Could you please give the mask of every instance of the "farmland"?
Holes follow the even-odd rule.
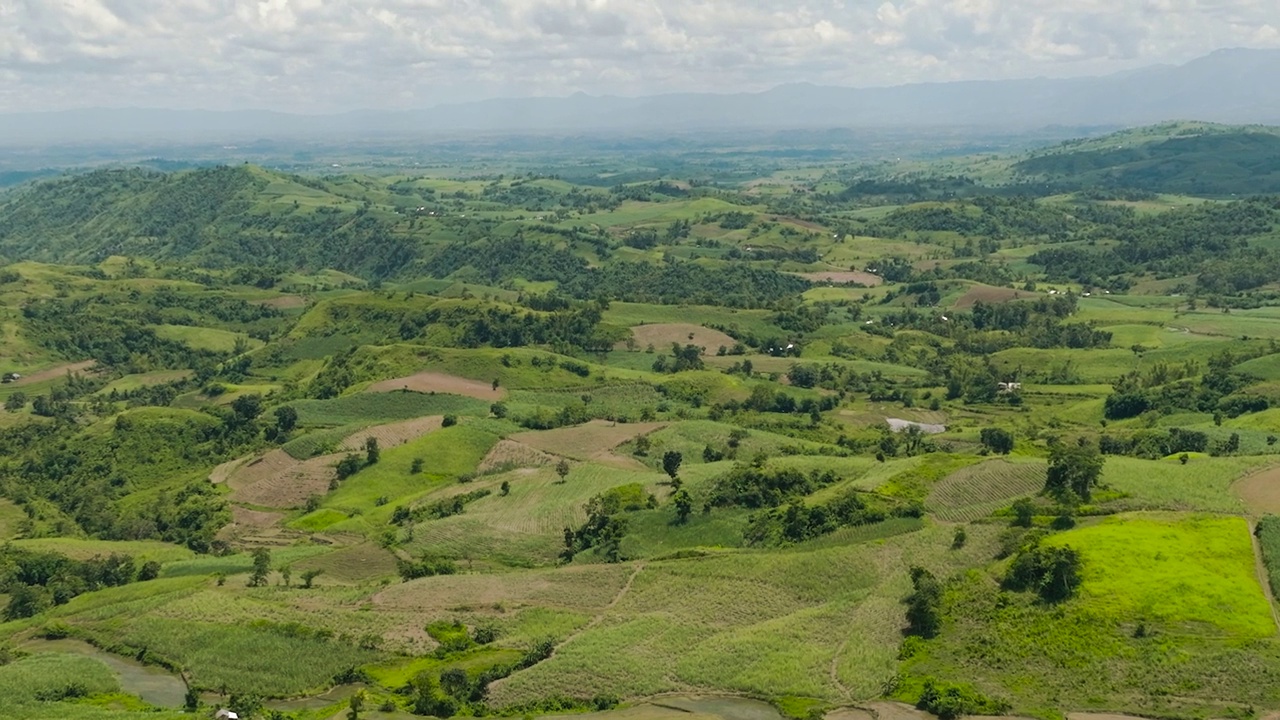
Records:
[[[41,181],[0,196],[0,372],[22,376],[0,385],[0,717],[126,720],[204,716],[231,704],[258,720],[334,720],[364,699],[358,718],[583,716],[605,720],[861,720],[996,715],[1053,720],[1093,713],[1189,720],[1268,717],[1280,710],[1280,637],[1272,595],[1280,570],[1280,261],[1275,200],[1222,193],[1209,203],[1167,189],[1050,187],[1014,174],[1022,155],[863,165],[755,148],[680,157],[616,152],[593,160],[489,150],[490,156],[350,172],[331,163],[300,174],[250,164],[163,172],[124,166]],[[1154,137],[1223,131],[1190,124]]]

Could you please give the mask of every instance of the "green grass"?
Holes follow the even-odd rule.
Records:
[[[149,561],[155,561],[162,564],[192,559],[196,554],[184,547],[158,541],[114,541],[66,538],[36,538],[13,541],[13,545],[26,549],[57,553],[82,560],[98,556],[105,557],[112,554],[122,554],[132,556],[137,564]]]
[[[1185,466],[1173,458],[1158,460],[1148,460],[1116,456],[1108,456],[1100,481],[1113,490],[1126,496],[1114,502],[1124,509],[1194,510],[1233,513],[1244,513],[1243,503],[1227,490],[1234,480],[1254,469],[1271,462],[1269,457],[1195,457]]]
[[[296,522],[296,526],[306,528],[324,526],[335,510],[347,514],[372,515],[371,520],[386,520],[395,505],[420,496],[462,475],[471,473],[498,440],[497,436],[471,427],[460,425],[442,429],[395,448],[383,451],[379,463],[363,469],[343,482],[339,488],[325,496],[322,503],[323,522],[315,512]],[[415,475],[410,472],[414,459],[424,460],[423,471]],[[363,520],[357,519],[351,523],[359,526]]]
[[[941,635],[915,648],[903,668],[903,681],[894,695],[914,702],[926,677],[971,684],[987,696],[1009,700],[1014,714],[1056,718],[1066,708],[1160,716],[1221,716],[1237,702],[1269,706],[1276,701],[1268,683],[1257,680],[1280,660],[1280,647],[1269,608],[1255,577],[1247,525],[1243,519],[1199,515],[1139,514],[1114,517],[1048,538],[1048,543],[1072,545],[1083,555],[1083,584],[1074,599],[1046,606],[1032,593],[1001,592],[997,583],[1003,565],[958,576],[948,584],[943,605],[945,620]]]
[[[333,427],[397,421],[432,415],[454,414],[484,416],[488,414],[490,403],[462,396],[439,393],[429,394],[410,392],[361,393],[325,400],[303,400],[289,403],[297,410],[300,424],[306,426],[322,426]]]
[[[1179,628],[1186,632],[1207,632],[1206,628],[1235,637],[1258,638],[1275,636],[1277,628],[1255,572],[1255,561],[1247,522],[1243,518],[1139,514],[1116,516],[1048,538],[1046,544],[1070,546],[1080,551],[1084,559],[1083,582],[1078,603],[1083,612],[1109,618],[1155,621],[1168,628]]]
[[[239,333],[211,328],[181,325],[159,325],[154,328],[159,337],[185,344],[194,349],[223,353],[234,351],[237,342],[242,342],[247,349],[251,350],[262,346],[262,342]]]

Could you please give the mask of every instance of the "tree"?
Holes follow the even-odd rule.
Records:
[[[290,587],[292,572],[290,566],[286,565],[278,569],[285,587]]]
[[[158,577],[161,569],[160,563],[153,561],[147,561],[140,568],[137,579],[139,581],[147,581],[152,580]]]
[[[1032,526],[1036,510],[1035,504],[1029,498],[1021,498],[1014,502],[1012,507],[1015,516],[1014,525],[1020,527],[1029,528]]]
[[[10,590],[9,602],[4,611],[4,619],[8,621],[31,617],[38,614],[53,605],[52,595],[46,587],[18,584]]]
[[[348,454],[337,463],[336,468],[336,476],[337,480],[342,481],[353,475],[360,470],[361,466],[360,458],[354,454]]]
[[[496,402],[490,405],[490,412],[495,418],[502,419],[507,417],[508,411],[507,407],[504,403]]]
[[[570,471],[570,466],[566,459],[561,458],[555,467],[555,471],[559,477],[561,482],[565,482],[566,478]]]
[[[349,708],[347,714],[348,720],[359,720],[359,713],[363,710],[365,701],[365,692],[362,689],[350,697],[349,702]]]
[[[510,492],[511,487],[509,481],[503,480],[500,486],[500,492],[501,496],[508,496]]]
[[[1082,562],[1079,553],[1069,546],[1053,547],[1035,546],[1020,553],[1010,565],[1004,583],[1009,589],[1036,591],[1045,601],[1056,602],[1070,598],[1081,583],[1080,570]]]
[[[250,422],[256,419],[262,412],[262,397],[257,394],[248,394],[237,397],[231,404],[231,407],[236,416],[246,422]]]
[[[410,474],[416,475],[422,472],[424,467],[424,459],[420,458],[415,458],[411,463]]]
[[[1051,451],[1045,490],[1061,498],[1072,496],[1082,501],[1088,502],[1101,474],[1105,461],[1097,446],[1083,440],[1074,444],[1065,443],[1056,445]]]
[[[371,466],[377,464],[380,459],[380,451],[377,438],[372,436],[367,438],[364,445],[366,454],[366,465]]]
[[[1014,440],[1013,435],[1006,430],[999,428],[989,427],[981,430],[980,436],[980,440],[983,446],[992,452],[999,454],[1006,455],[1010,453],[1014,447]]]
[[[253,569],[248,582],[248,587],[259,587],[266,584],[271,568],[271,558],[270,551],[264,547],[259,547],[254,549],[252,554],[253,562]]]
[[[276,424],[277,428],[281,434],[287,434],[296,428],[298,420],[298,414],[295,408],[291,406],[283,406],[275,409]]]
[[[5,410],[12,412],[16,412],[21,410],[25,407],[27,400],[26,394],[21,391],[14,391],[6,400],[4,406]]]
[[[685,524],[692,511],[692,500],[687,490],[681,489],[674,494],[673,499],[679,524]]]
[[[953,536],[952,549],[957,550],[963,548],[967,541],[967,533],[964,527],[957,527],[954,532]]]
[[[906,615],[910,633],[925,638],[933,638],[941,628],[941,610],[942,586],[933,574],[921,567],[912,567],[910,573],[914,591],[905,600],[908,607]]]
[[[673,482],[677,479],[677,475],[683,459],[682,454],[678,451],[668,451],[663,454],[662,463],[663,469]]]
[[[303,582],[303,587],[307,589],[312,588],[314,580],[324,572],[320,569],[311,569],[303,572],[300,576]]]

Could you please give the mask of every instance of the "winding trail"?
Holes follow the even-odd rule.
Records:
[[[556,646],[551,655],[553,657],[559,649],[600,624],[611,609],[617,605],[626,595],[630,590],[635,579],[645,567],[645,562],[639,562],[627,580],[610,602],[586,625],[572,633]]]
[[[1278,632],[1280,632],[1280,612],[1277,611],[1276,602],[1271,586],[1269,574],[1263,560],[1261,545],[1256,533],[1257,527],[1255,521],[1249,520],[1250,535],[1255,562],[1255,572],[1262,587]]]
[[[843,685],[838,676],[838,663],[840,658],[844,653],[850,640],[847,639],[839,644],[831,660],[830,667],[830,679],[832,684],[836,689],[844,700],[849,700],[852,694],[847,687]]]

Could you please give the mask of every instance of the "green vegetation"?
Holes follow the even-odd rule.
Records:
[[[1242,717],[1280,711],[1280,642],[1258,562],[1277,591],[1280,424],[1280,204],[1241,191],[1243,157],[1256,154],[1253,190],[1272,188],[1273,131],[1186,124],[1147,129],[1020,154],[881,164],[753,148],[704,154],[582,157],[512,153],[347,174],[294,175],[249,165],[176,171],[115,168],[32,183],[0,195],[0,201],[0,609],[0,716],[134,720],[178,714],[176,697],[155,713],[134,674],[186,688],[197,715],[225,703],[258,718],[517,716],[606,711],[653,695],[699,714],[728,694],[764,699],[794,719],[891,698],[944,718],[993,713],[1051,719],[1086,710],[1171,718]]]

